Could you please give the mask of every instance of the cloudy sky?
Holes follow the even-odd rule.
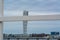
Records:
[[[49,14],[47,15],[52,14],[60,14],[60,0],[4,0],[4,16],[22,16],[23,14],[24,9],[25,10],[29,11],[29,15],[45,15]],[[47,33],[48,33],[52,31],[59,31],[60,26],[59,28],[60,24],[59,26],[60,22],[60,21],[32,21],[28,22],[28,33],[44,33],[42,32]],[[22,21],[18,22],[4,22],[4,33],[22,33],[23,29],[22,31],[23,24],[22,26]],[[43,25],[44,25],[44,26],[43,27]],[[36,28],[37,28],[37,29],[36,30]],[[44,29],[44,30],[43,31],[43,29]],[[33,30],[33,31],[32,32],[32,30]]]
[[[15,15],[13,16],[19,15],[19,16],[23,14],[21,13],[25,10],[29,11],[29,15],[34,15],[39,14],[37,15],[42,14],[56,14],[56,12],[59,12],[57,14],[59,14],[60,12],[60,0],[4,0],[4,4],[5,8],[4,6],[5,11],[4,9],[4,15],[6,16],[10,15],[9,16]]]

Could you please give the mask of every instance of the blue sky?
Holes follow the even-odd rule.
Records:
[[[49,15],[49,14],[60,14],[60,0],[4,0],[4,16],[22,16],[23,15],[23,10],[28,10],[29,11],[29,15],[47,15],[48,14]],[[52,31],[59,31],[59,29],[60,27],[59,26],[60,26],[60,21],[37,21],[37,22],[36,21],[33,21],[28,23],[28,33],[43,33],[43,32],[48,33]],[[22,21],[21,22],[4,22],[4,33],[22,33]],[[45,26],[43,26],[44,24]],[[30,26],[32,26],[30,27]],[[36,28],[38,28],[36,29]],[[31,25],[32,24],[32,25]],[[35,24],[36,24],[36,25]],[[37,27],[36,26],[37,26]],[[44,29],[44,30],[43,30]]]

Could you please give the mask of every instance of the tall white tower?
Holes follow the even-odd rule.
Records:
[[[24,36],[27,36],[27,25],[28,21],[27,20],[23,20],[23,32]],[[23,13],[23,16],[28,16],[28,11],[25,10]]]

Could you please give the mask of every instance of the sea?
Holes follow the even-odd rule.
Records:
[[[17,39],[9,39],[10,40],[19,40]],[[59,40],[57,39],[48,39],[51,40]],[[31,40],[38,40],[36,39],[28,39]],[[41,40],[48,40],[46,39],[38,39]],[[20,40],[25,40],[27,39],[18,39]],[[8,40],[8,39],[4,39],[4,40]]]

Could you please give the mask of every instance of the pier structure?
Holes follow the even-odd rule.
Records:
[[[2,16],[4,15],[4,8],[3,10],[4,6],[4,2],[3,4],[4,0],[0,0],[0,40],[3,40],[3,22],[14,21],[23,21],[23,33],[26,34],[27,34],[27,25],[27,21],[49,21],[54,20],[52,21],[60,20],[60,15],[59,14],[55,15],[39,15],[31,16],[25,15],[27,16],[23,15],[25,16],[16,16],[6,17]],[[26,26],[24,26],[25,24]],[[26,11],[26,13],[27,13],[27,12]]]

